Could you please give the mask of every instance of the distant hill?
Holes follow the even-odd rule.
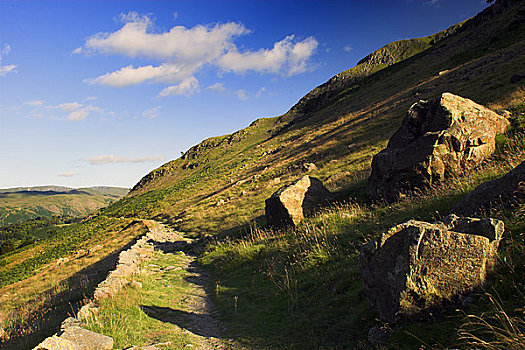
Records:
[[[129,190],[125,188],[101,186],[81,188],[76,189],[60,186],[38,186],[34,187],[23,187],[0,189],[0,225],[15,223],[38,217],[65,216],[69,216],[73,217],[84,216],[121,198],[127,194]]]

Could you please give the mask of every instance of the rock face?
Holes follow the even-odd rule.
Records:
[[[416,189],[423,190],[442,180],[450,174],[458,173],[465,168],[475,164],[492,154],[495,148],[495,135],[506,131],[509,122],[494,112],[468,99],[448,93],[443,93],[440,97],[429,101],[421,100],[410,107],[401,127],[391,138],[386,149],[374,156],[372,163],[372,171],[367,184],[367,191],[372,199],[377,200],[395,201],[400,195],[411,192]]]
[[[305,214],[312,212],[317,206],[325,205],[334,200],[333,196],[325,187],[319,179],[308,176],[305,176],[289,185],[281,188],[265,201],[265,209],[266,219],[269,226],[278,227],[284,227],[290,225],[296,225],[303,219]]]
[[[498,179],[481,184],[473,191],[455,205],[451,212],[460,215],[464,215],[468,216],[490,211],[497,208],[508,208],[525,203],[525,160],[514,169],[502,177]]]
[[[415,314],[444,300],[466,292],[484,283],[487,273],[491,271],[496,261],[498,245],[504,230],[504,223],[495,219],[462,218],[450,214],[440,222],[430,223],[412,220],[394,227],[387,232],[380,235],[378,239],[367,243],[362,246],[359,263],[360,271],[364,281],[364,290],[373,309],[386,321],[395,322],[402,316]]]

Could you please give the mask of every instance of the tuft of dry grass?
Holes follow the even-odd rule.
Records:
[[[509,315],[504,309],[503,305],[492,294],[487,294],[492,306],[493,310],[479,315],[466,315],[463,323],[458,331],[459,339],[463,347],[471,349],[496,350],[514,350],[525,349],[525,308],[513,310],[518,314],[514,316]],[[525,295],[520,293],[517,297],[525,298]]]

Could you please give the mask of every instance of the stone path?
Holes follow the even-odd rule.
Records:
[[[85,343],[93,342],[103,337],[107,344],[105,348],[109,349],[113,348],[113,339],[109,345],[105,336],[81,328],[82,322],[97,313],[103,299],[115,296],[119,291],[128,286],[142,288],[142,284],[136,281],[138,275],[156,274],[160,272],[158,265],[146,263],[150,261],[161,261],[164,257],[177,253],[177,266],[167,266],[162,271],[176,270],[184,270],[185,279],[189,284],[181,302],[172,307],[164,307],[139,305],[143,312],[155,319],[177,325],[176,330],[182,333],[191,333],[193,338],[198,340],[188,348],[197,349],[228,349],[239,348],[233,341],[220,340],[221,330],[220,324],[213,315],[213,307],[206,291],[207,282],[205,273],[196,266],[195,258],[185,252],[191,246],[192,241],[183,237],[181,233],[176,232],[157,222],[144,220],[149,229],[131,248],[121,253],[115,270],[111,271],[106,279],[97,286],[93,299],[79,310],[75,318],[71,317],[63,322],[60,332],[47,339],[34,349],[42,350],[65,349],[63,342],[72,341],[65,336],[73,330],[84,336],[93,340],[78,339],[76,344],[71,344],[71,349],[76,349],[78,342]],[[139,347],[135,346],[126,349],[145,350],[150,350],[171,348],[169,342]],[[82,349],[92,349],[81,346]],[[59,347],[52,346],[59,343]]]

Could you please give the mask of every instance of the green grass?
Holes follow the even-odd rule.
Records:
[[[202,336],[193,332],[193,327],[188,315],[194,312],[191,307],[192,301],[192,295],[197,294],[196,286],[189,282],[190,273],[186,270],[188,259],[182,252],[167,254],[156,252],[153,258],[144,263],[141,268],[142,274],[134,277],[134,281],[142,283],[142,288],[127,287],[114,296],[103,301],[98,312],[86,320],[86,327],[94,331],[110,336],[114,339],[116,348],[126,348],[133,345],[140,346],[161,343],[166,344],[158,347],[164,349],[180,349],[190,346],[198,349],[203,342]],[[156,310],[152,316],[143,310]]]
[[[111,205],[101,212],[111,218],[126,217],[154,218],[194,237],[205,237],[209,243],[198,262],[212,273],[211,292],[227,328],[225,336],[234,338],[249,347],[274,348],[367,348],[366,335],[370,327],[380,324],[368,307],[356,265],[361,244],[384,230],[410,219],[432,221],[444,216],[459,199],[480,183],[500,176],[524,159],[523,121],[525,90],[508,80],[525,66],[523,3],[514,8],[496,17],[476,18],[442,40],[430,37],[398,42],[384,48],[393,60],[387,67],[385,63],[359,66],[341,74],[363,75],[348,85],[322,85],[303,101],[309,105],[308,113],[298,115],[295,110],[278,117],[261,119],[239,132],[208,139],[190,149],[180,158],[166,164],[144,177],[126,198]],[[383,149],[389,137],[398,127],[409,106],[420,99],[432,98],[447,91],[472,99],[497,111],[509,110],[515,121],[510,134],[498,136],[496,155],[473,173],[452,179],[449,183],[426,194],[388,205],[370,205],[364,189],[373,155]],[[182,346],[187,341],[170,333],[172,326],[149,319],[137,305],[141,303],[170,308],[169,295],[179,296],[190,292],[183,275],[161,273],[161,278],[144,277],[142,290],[125,289],[117,299],[107,301],[92,328],[115,337],[119,346],[145,344],[173,336],[173,344]],[[314,162],[318,169],[309,173],[325,182],[342,202],[307,219],[295,229],[275,232],[264,227],[264,200],[281,186],[303,175],[301,164]],[[457,335],[473,331],[465,326],[470,315],[493,321],[492,302],[482,296],[465,312],[451,311],[427,321],[407,320],[395,328],[390,348],[447,347],[469,348],[469,340]],[[501,246],[501,264],[488,287],[491,294],[498,295],[501,308],[510,318],[519,316],[518,304],[523,305],[523,238],[525,219],[521,210],[499,213],[508,228]],[[64,228],[64,243],[55,242],[59,253],[44,249],[44,256],[51,261],[81,242],[68,243],[67,236],[75,233]],[[22,272],[32,270],[31,260],[20,262]],[[124,331],[124,323],[129,323],[133,332]],[[316,100],[323,92],[327,89],[326,99]],[[168,288],[164,281],[174,282]],[[5,275],[14,280],[20,277]]]
[[[60,187],[48,186],[48,187],[4,189],[0,191],[0,225],[11,224],[25,221],[39,217],[65,216],[78,217],[83,217],[117,200],[126,194],[128,189],[108,187],[97,187],[74,190]]]
[[[350,203],[328,208],[302,222],[297,228],[283,231],[275,231],[255,226],[234,236],[218,237],[216,243],[212,243],[200,259],[201,263],[214,273],[216,288],[215,300],[228,326],[228,335],[252,345],[271,348],[314,348],[318,347],[353,348],[364,346],[368,329],[377,325],[376,316],[369,310],[357,265],[360,247],[363,242],[393,226],[411,219],[434,221],[445,215],[458,200],[480,183],[498,177],[520,162],[525,154],[524,138],[519,136],[515,143],[500,151],[482,168],[466,177],[455,178],[452,182],[427,194],[405,200],[388,206]],[[456,345],[458,330],[464,320],[464,314],[453,312],[429,321],[409,320],[396,329],[390,348],[397,349],[412,348],[425,344],[432,347],[443,347]],[[500,214],[506,225],[506,241],[502,243],[502,260],[515,260],[514,265],[524,262],[523,251],[509,252],[510,248],[523,244],[524,213],[509,212]],[[523,267],[509,271],[505,262],[497,273],[495,279],[503,278],[501,282],[494,281],[490,284],[504,299],[504,308],[513,310],[512,289],[508,286],[521,285],[521,292],[525,293],[520,277],[523,272]],[[474,312],[480,315],[488,306],[482,299]],[[524,302],[522,297],[517,303]]]
[[[83,223],[76,223],[63,227],[54,227],[53,234],[42,240],[31,244],[0,257],[0,287],[2,287],[35,275],[41,267],[57,259],[65,257],[80,249],[86,249],[105,238],[107,231],[117,229],[124,226],[125,221],[119,219],[100,216]],[[20,261],[20,255],[26,250],[31,250],[36,251],[32,255]]]

